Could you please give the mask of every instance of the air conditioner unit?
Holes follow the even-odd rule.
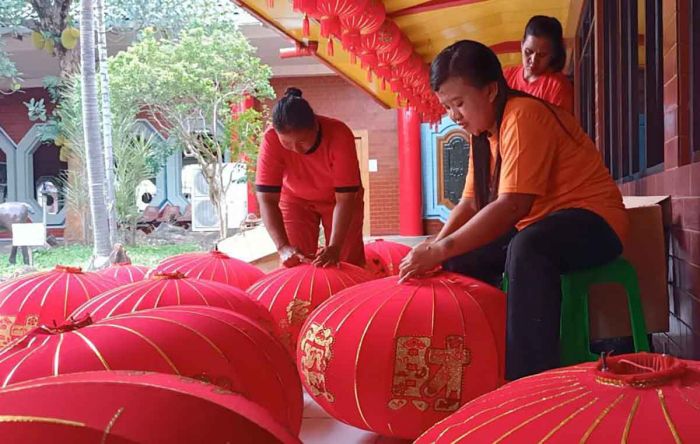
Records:
[[[199,165],[193,165],[186,171],[189,176],[186,181],[192,184],[191,202],[192,206],[192,231],[219,231],[219,219],[215,208],[209,198],[209,187]],[[247,215],[247,184],[245,179],[246,167],[244,163],[225,163],[223,172],[224,183],[229,184],[225,197],[229,228],[238,228]]]

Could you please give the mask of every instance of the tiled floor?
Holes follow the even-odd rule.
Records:
[[[301,441],[305,444],[408,444],[412,441],[385,437],[347,425],[329,416],[306,392],[304,395],[304,414],[300,436]]]

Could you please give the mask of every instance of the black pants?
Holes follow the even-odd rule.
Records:
[[[444,269],[470,276],[499,287],[503,270],[507,271],[509,282],[507,305],[506,350],[506,380],[512,380],[553,368],[559,367],[559,340],[561,297],[560,274],[602,265],[613,260],[621,254],[622,246],[618,237],[604,219],[592,212],[580,209],[569,209],[558,211],[518,232],[514,230],[490,244],[461,256],[452,258],[443,264]]]

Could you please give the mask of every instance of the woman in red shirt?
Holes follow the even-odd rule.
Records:
[[[315,265],[324,266],[343,261],[363,266],[365,261],[362,236],[363,214],[363,191],[353,132],[345,124],[332,118],[316,115],[307,101],[302,98],[302,91],[296,88],[288,88],[284,95],[274,106],[272,116],[272,127],[265,132],[258,158],[256,176],[256,190],[264,223],[277,248],[283,266],[292,266],[312,260]],[[325,247],[318,249],[319,227],[322,223],[325,236]]]
[[[562,73],[566,60],[566,54],[561,23],[555,17],[537,16],[531,18],[526,26],[521,46],[522,60],[522,65],[506,68],[503,72],[509,87],[519,90],[563,108],[573,114],[573,88],[567,77]]]

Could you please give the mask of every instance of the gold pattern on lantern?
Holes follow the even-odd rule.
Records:
[[[302,323],[305,321],[309,314],[311,303],[312,302],[308,301],[294,299],[290,302],[286,308],[287,320],[289,326]]]
[[[399,337],[396,342],[395,357],[392,391],[393,398],[389,401],[388,406],[395,410],[403,408],[409,400],[415,408],[424,411],[432,405],[433,410],[448,412],[457,410],[460,405],[463,373],[463,367],[471,362],[471,353],[464,345],[464,338],[460,336],[447,336],[444,349],[432,347],[432,337]]]
[[[38,326],[39,316],[35,314],[31,314],[26,316],[25,324],[23,325],[16,323],[17,316],[7,316],[9,315],[0,316],[0,348],[6,345],[14,339],[23,336]]]
[[[311,392],[315,396],[322,396],[329,402],[334,402],[335,396],[326,389],[325,373],[332,357],[331,346],[334,340],[331,330],[313,322],[299,344],[301,352],[300,369],[302,374],[306,380]]]

